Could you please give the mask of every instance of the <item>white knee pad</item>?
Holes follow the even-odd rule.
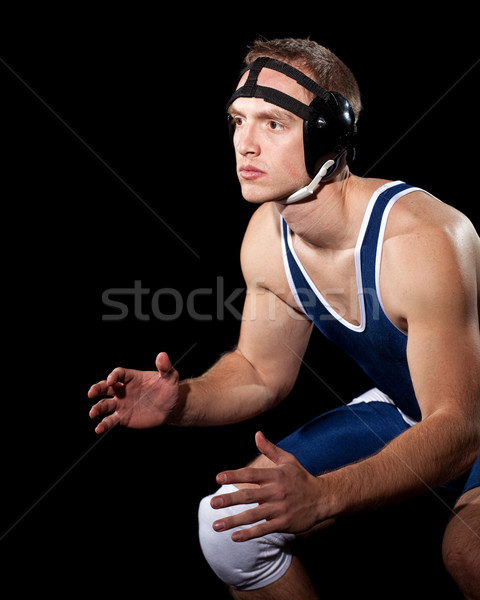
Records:
[[[232,485],[225,485],[215,494],[205,497],[201,502],[199,508],[199,535],[201,548],[207,561],[218,577],[228,585],[241,590],[252,590],[260,588],[272,583],[280,578],[286,571],[290,565],[292,557],[287,542],[295,538],[294,534],[279,533],[269,534],[264,537],[244,542],[235,542],[230,538],[234,530],[216,532],[212,526],[213,522],[222,518],[243,512],[256,506],[255,504],[241,505],[219,509],[213,509],[210,505],[211,498],[215,495],[237,491],[236,487]],[[252,526],[248,525],[236,529],[242,529]]]

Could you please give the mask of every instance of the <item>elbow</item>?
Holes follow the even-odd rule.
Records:
[[[471,464],[468,466],[472,466],[477,459],[479,455],[480,451],[480,398],[476,405],[472,415],[470,419],[468,419],[469,423],[469,437],[468,435],[469,443],[470,456]]]
[[[257,368],[257,374],[261,382],[261,384],[265,392],[266,404],[265,409],[269,410],[274,408],[287,398],[295,384],[295,379],[291,378],[280,378],[277,373],[269,376],[267,373],[261,373]]]
[[[282,402],[289,394],[292,388],[282,388],[277,385],[269,385],[268,383],[264,383],[264,388],[266,391],[266,395],[265,410],[272,410]]]
[[[272,386],[273,403],[273,407],[277,406],[288,397],[295,385],[295,380],[287,380],[283,381],[276,381],[274,386]]]
[[[478,420],[473,424],[472,428],[473,430],[469,447],[470,453],[469,451],[470,461],[469,468],[473,465],[478,458],[480,453],[480,419],[476,419]]]
[[[456,454],[458,459],[458,463],[462,465],[462,472],[471,468],[479,456],[480,450],[480,419],[463,421],[457,430],[458,441],[457,445],[458,451]]]
[[[460,476],[473,466],[479,455],[480,451],[480,418],[477,410],[474,415],[453,411],[438,410],[425,419],[425,421],[435,420],[435,429],[439,435],[438,440],[443,439],[442,445],[443,449],[442,453],[447,464],[449,464],[450,476],[453,479]]]

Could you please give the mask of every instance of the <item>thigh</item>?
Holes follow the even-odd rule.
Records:
[[[311,474],[316,475],[333,470],[374,454],[409,427],[393,404],[383,402],[371,401],[342,406],[319,416],[300,428],[277,444],[281,448],[293,454],[297,459]]]

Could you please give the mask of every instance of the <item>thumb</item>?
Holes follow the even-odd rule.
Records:
[[[166,378],[174,374],[176,375],[177,373],[172,364],[166,352],[160,352],[157,356],[155,361],[156,367],[159,373],[162,378]]]
[[[255,438],[256,445],[259,451],[265,456],[273,462],[274,464],[279,465],[284,463],[289,454],[285,451],[278,447],[266,438],[263,433],[260,431],[256,433]]]

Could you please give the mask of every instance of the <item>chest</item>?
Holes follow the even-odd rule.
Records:
[[[291,259],[301,271],[305,280],[307,289],[298,291],[304,294],[304,299],[313,306],[320,301],[330,315],[348,326],[359,327],[363,325],[365,309],[365,299],[368,295],[376,315],[379,310],[383,310],[391,322],[400,329],[406,331],[405,323],[400,313],[396,294],[391,292],[395,287],[395,270],[389,262],[388,250],[385,254],[381,245],[378,249],[379,256],[366,253],[359,248],[331,251],[310,248],[300,243],[295,243],[295,239],[291,238],[289,247]]]
[[[318,249],[312,250],[307,247],[297,244],[293,239],[291,247],[298,263],[301,267],[311,289],[311,293],[316,295],[333,315],[342,319],[355,326],[361,325],[361,309],[360,305],[361,285],[360,260],[353,248],[340,251],[323,251]]]

